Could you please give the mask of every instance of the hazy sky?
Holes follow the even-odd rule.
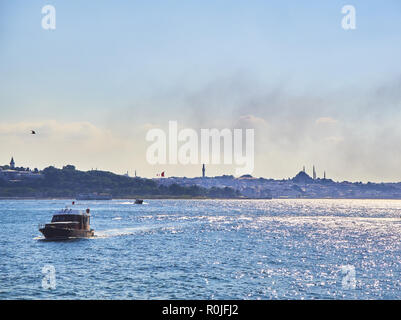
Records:
[[[141,1],[28,1],[0,0],[0,164],[6,164],[13,155],[18,165],[42,168],[51,165],[75,164],[79,169],[97,168],[120,173],[137,171],[140,176],[153,177],[164,169],[168,175],[197,176],[201,174],[201,165],[151,165],[146,162],[145,153],[150,143],[144,139],[148,129],[158,127],[166,129],[170,120],[176,120],[181,128],[255,128],[255,176],[282,178],[293,176],[305,165],[309,174],[314,163],[319,177],[326,171],[327,176],[336,180],[365,181],[401,181],[401,4],[399,0],[389,1],[251,1],[220,0],[206,1],[179,0]],[[56,7],[56,30],[45,30],[41,28],[42,7],[48,3]],[[341,28],[342,7],[349,4],[356,8],[356,30],[345,30]],[[233,174],[233,166],[208,165],[207,175]],[[28,134],[30,129],[38,130],[36,136]]]

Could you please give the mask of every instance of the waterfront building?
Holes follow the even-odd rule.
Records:
[[[16,168],[14,159],[12,157],[10,162],[9,169],[0,168],[0,179],[2,179],[8,181],[18,181],[26,179],[38,179],[43,178],[43,176],[36,168],[34,172],[28,168]]]

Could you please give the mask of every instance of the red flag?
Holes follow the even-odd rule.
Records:
[[[161,174],[162,178],[163,177],[165,176],[165,172],[163,171]]]

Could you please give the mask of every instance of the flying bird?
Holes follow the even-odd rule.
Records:
[[[33,130],[31,130],[31,134],[35,134],[37,133]]]

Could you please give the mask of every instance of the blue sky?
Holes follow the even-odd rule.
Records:
[[[314,164],[338,180],[401,181],[401,153],[394,152],[394,143],[399,142],[401,131],[396,127],[400,120],[401,62],[401,2],[397,1],[183,1],[13,1],[1,0],[0,5],[0,78],[0,163],[8,162],[11,154],[24,165],[43,167],[52,164],[59,166],[70,162],[85,170],[94,167],[120,172],[137,170],[150,178],[163,168],[173,175],[199,175],[200,169],[196,166],[151,167],[145,160],[146,141],[144,137],[149,126],[167,127],[167,120],[177,120],[182,126],[195,128],[234,127],[245,120],[257,119],[255,175],[278,178],[292,176],[305,164],[308,168]],[[50,3],[56,7],[56,30],[46,31],[41,28],[41,7]],[[341,7],[347,3],[356,7],[356,30],[341,29]],[[49,134],[32,143],[18,131],[34,124]],[[209,168],[210,174],[232,173],[232,168],[216,166]],[[82,130],[81,134],[72,135],[70,130]]]

